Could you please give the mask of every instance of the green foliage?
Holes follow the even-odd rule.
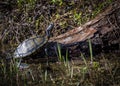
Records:
[[[27,4],[27,9],[33,9],[35,6],[36,0],[17,0],[18,7],[19,9],[23,9],[26,4]]]
[[[78,13],[77,14],[75,10],[74,15],[74,19],[77,24],[80,25],[82,24],[82,12]]]
[[[58,57],[58,58],[60,62],[64,62],[65,66],[68,61],[68,48],[66,51],[66,56],[64,57],[61,52],[61,48],[59,44],[57,44]]]
[[[58,4],[60,7],[63,3],[63,0],[52,0],[50,1],[54,4]]]
[[[58,55],[59,61],[63,61],[62,54],[61,53],[61,49],[59,44],[57,44]]]
[[[102,3],[99,3],[99,4],[95,6],[95,9],[92,13],[92,18],[93,18],[99,13],[100,13],[107,4],[110,4],[114,1],[112,0],[108,0]]]
[[[89,42],[89,49],[90,53],[91,63],[93,62],[93,57],[92,46],[90,39],[88,40]]]
[[[22,7],[22,4],[24,0],[17,0],[17,3],[19,8]]]

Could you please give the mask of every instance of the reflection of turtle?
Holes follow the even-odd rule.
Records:
[[[38,36],[32,37],[23,41],[17,48],[14,53],[13,59],[14,58],[20,58],[20,60],[17,66],[19,67],[23,67],[24,69],[24,65],[22,64],[21,63],[21,58],[28,56],[35,52],[35,51],[41,47],[45,44],[46,44],[50,36],[50,33],[51,29],[55,26],[52,24],[50,24],[46,30],[46,35],[42,37],[40,36]]]

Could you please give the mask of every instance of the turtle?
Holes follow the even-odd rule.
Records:
[[[16,49],[13,55],[13,58],[18,59],[19,59],[19,62],[17,63],[17,67],[24,68],[28,68],[28,67],[25,63],[25,65],[21,63],[22,58],[26,57],[34,53],[35,53],[35,51],[39,49],[48,42],[49,38],[50,38],[50,34],[51,30],[54,26],[54,25],[55,24],[51,23],[46,30],[46,34],[43,36],[37,36],[31,37],[27,39],[26,39],[20,44],[19,45]]]

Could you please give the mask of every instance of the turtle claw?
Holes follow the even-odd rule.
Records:
[[[25,63],[20,63],[20,65],[16,67],[18,67],[20,69],[25,69],[29,68],[29,65]]]

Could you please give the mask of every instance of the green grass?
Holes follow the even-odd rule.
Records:
[[[34,64],[35,63],[30,64],[30,69],[22,70],[18,70],[14,64],[13,66],[13,61],[9,62],[11,63],[9,64],[2,60],[0,60],[0,80],[0,84],[1,86],[5,85],[9,85],[11,86],[16,85],[14,86],[22,85],[26,85],[24,86],[31,85],[40,85],[38,84],[45,85],[65,85],[69,86],[73,85],[77,86],[78,84],[81,85],[102,85],[107,85],[105,84],[116,86],[116,85],[120,85],[119,81],[120,77],[119,79],[120,74],[119,69],[120,64],[119,63],[119,57],[118,57],[113,54],[111,55],[101,55],[101,59],[93,61],[92,65],[91,63],[91,59],[87,58],[82,55],[81,58],[84,58],[80,60],[64,61],[60,61],[53,63],[50,62],[48,66],[48,63],[44,63]],[[113,61],[112,57],[113,58],[115,59]],[[110,57],[111,59],[107,59]]]

